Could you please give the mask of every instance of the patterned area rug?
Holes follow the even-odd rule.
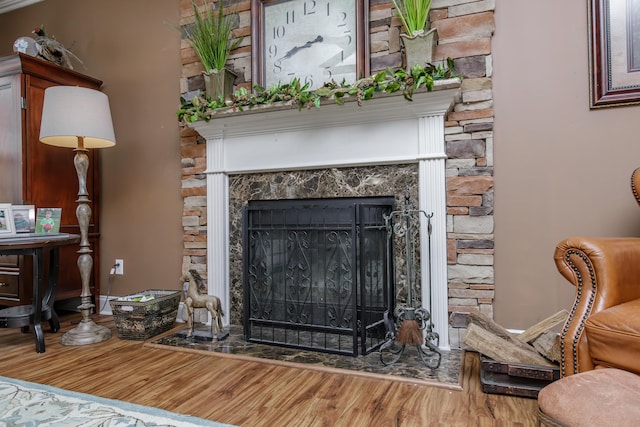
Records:
[[[0,427],[27,426],[62,426],[66,427],[81,426],[85,427],[164,426],[186,427],[199,426],[223,427],[230,425],[174,413],[155,408],[74,392],[58,388],[4,377],[0,377]]]
[[[210,341],[194,338],[185,338],[178,327],[170,332],[151,339],[145,343],[145,346],[191,352],[206,353],[216,356],[233,358],[265,363],[269,363],[306,369],[311,369],[355,375],[434,386],[439,386],[458,390],[462,389],[462,374],[464,355],[462,350],[443,351],[440,366],[436,369],[428,369],[420,358],[416,349],[408,347],[398,362],[390,366],[382,365],[378,351],[356,357],[308,351],[251,343],[244,340],[242,328],[232,324],[229,337],[220,341]],[[199,326],[194,335],[210,335],[208,326]]]

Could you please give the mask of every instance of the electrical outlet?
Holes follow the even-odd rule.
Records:
[[[115,262],[116,267],[115,268],[115,274],[118,275],[123,275],[124,268],[123,266],[124,262],[123,259],[116,259]]]

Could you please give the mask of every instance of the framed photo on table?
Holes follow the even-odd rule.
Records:
[[[13,205],[12,208],[14,225],[16,233],[33,233],[35,230],[35,205]]]
[[[590,108],[596,108],[640,104],[640,0],[589,0],[589,51],[590,73]]]
[[[0,204],[0,238],[14,236],[15,234],[15,228],[13,219],[12,208],[12,204]]]
[[[35,232],[38,234],[55,234],[59,233],[60,226],[61,220],[61,214],[62,208],[38,208],[37,211],[35,227]]]

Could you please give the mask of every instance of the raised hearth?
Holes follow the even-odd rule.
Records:
[[[378,352],[356,357],[316,352],[250,343],[245,340],[240,326],[232,325],[229,329],[230,334],[227,339],[220,341],[211,341],[186,338],[176,333],[166,334],[146,342],[143,346],[191,352],[203,352],[219,356],[266,363],[352,375],[359,375],[394,381],[401,381],[419,385],[437,386],[462,391],[462,375],[464,368],[464,351],[456,349],[443,352],[442,363],[438,369],[428,369],[418,355],[417,350],[412,346],[408,348],[405,356],[392,366],[382,365]],[[208,326],[198,326],[195,331],[206,335],[209,331]]]

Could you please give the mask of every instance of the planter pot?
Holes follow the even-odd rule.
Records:
[[[414,65],[419,64],[423,66],[427,63],[432,63],[433,59],[433,55],[438,38],[437,35],[436,28],[433,28],[426,33],[417,35],[411,37],[406,34],[400,34],[404,45],[405,61],[407,70],[410,70]]]
[[[237,76],[235,73],[225,68],[221,70],[213,70],[209,73],[203,72],[203,76],[205,84],[205,92],[211,99],[216,100],[221,96],[227,104],[233,101],[233,85]]]

